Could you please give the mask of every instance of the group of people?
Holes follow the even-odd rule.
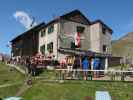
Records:
[[[88,76],[88,71],[86,70],[97,70],[101,68],[101,62],[99,58],[90,57],[86,56],[75,55],[73,56],[67,56],[59,61],[56,62],[56,65],[59,65],[59,68],[62,69],[68,69],[68,72],[72,72],[72,70],[74,70],[76,71],[74,71],[73,72],[73,75],[75,78],[78,73],[77,69],[81,69],[83,72],[84,79],[86,80]],[[30,57],[30,56],[25,58],[23,61],[22,59],[22,61],[26,67],[27,69],[28,74],[31,74],[32,76],[36,76],[36,75],[38,72],[38,66],[41,66],[43,69],[45,66],[45,69],[47,65],[50,65],[54,67],[55,69],[56,67],[52,64],[55,64],[55,60],[54,59],[53,61],[51,56],[47,58],[49,59],[46,60],[44,56],[44,55],[38,53],[34,56]],[[13,60],[11,61],[15,62],[18,60]],[[21,62],[20,58],[18,61]],[[47,62],[49,64],[44,64]],[[54,55],[53,58],[55,58]]]
[[[41,54],[42,53],[37,53],[35,56],[29,57],[26,58],[26,66],[28,70],[29,75],[30,74],[32,74],[32,76],[36,76],[36,75],[41,69],[45,69],[48,65],[52,66],[55,65],[55,67],[58,63],[54,58],[56,57],[53,55],[48,56],[46,60],[46,58],[45,55]]]
[[[13,56],[8,62],[9,64],[20,65],[25,66],[28,74],[32,74],[30,75],[35,76],[37,75],[39,71],[42,71],[40,70],[46,68],[47,64],[48,65],[58,64],[57,63],[55,60],[55,56],[53,55],[48,55],[46,58],[42,53],[38,53],[33,56],[18,57],[14,58]]]
[[[43,62],[44,56],[40,54],[36,54],[36,55],[31,57],[27,57],[25,61],[25,64],[28,70],[28,74],[31,74],[32,76],[36,76],[37,72],[37,68],[38,66],[43,64]]]
[[[75,55],[77,56],[71,56],[65,57],[65,58],[60,60],[60,68],[64,69],[68,69],[68,72],[73,72],[73,74],[75,77],[78,73],[79,72],[75,70],[80,69],[83,71],[84,80],[87,80],[89,72],[90,73],[92,73],[87,71],[90,70],[99,70],[101,67],[101,62],[99,58],[94,58],[86,56],[81,56]],[[96,73],[98,72],[94,73],[94,74],[98,74]]]

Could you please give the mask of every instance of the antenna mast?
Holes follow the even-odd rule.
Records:
[[[31,27],[33,27],[35,20],[34,16],[33,18],[32,16],[32,22],[30,26]]]

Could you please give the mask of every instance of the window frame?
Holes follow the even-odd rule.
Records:
[[[105,27],[102,27],[102,32],[105,36],[107,29]]]
[[[53,53],[53,49],[54,45],[53,42],[51,42],[47,44],[47,51],[51,53]]]
[[[45,48],[46,48],[45,44],[41,46],[40,49],[41,53],[44,54],[45,54]]]
[[[48,34],[52,33],[53,31],[54,33],[54,24],[53,24],[49,26],[48,27]]]
[[[103,45],[102,48],[103,52],[107,52],[107,45]]]
[[[77,26],[76,29],[76,31],[80,33],[84,33],[85,27],[83,26]]]
[[[46,29],[42,29],[41,32],[41,37],[47,36],[46,35]]]

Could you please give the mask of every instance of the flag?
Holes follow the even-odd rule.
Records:
[[[76,35],[74,37],[75,45],[76,47],[80,47],[80,33],[78,32],[74,34]]]

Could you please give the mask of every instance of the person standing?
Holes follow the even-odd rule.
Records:
[[[84,76],[84,80],[87,80],[88,75],[88,71],[87,71],[89,68],[89,62],[87,58],[88,57],[85,57],[82,63]]]
[[[74,69],[73,73],[74,71],[73,76],[73,77],[78,76],[77,73],[78,75],[77,69],[80,69],[81,67],[81,60],[79,56],[76,56],[74,60],[73,69]]]
[[[66,74],[65,76],[66,70],[65,71],[67,64],[67,58],[65,57],[66,58],[62,58],[60,61],[60,69],[62,69],[60,72],[60,79],[65,79]]]
[[[28,74],[32,73],[31,72],[31,68],[30,61],[30,57],[27,57],[26,60],[26,66],[28,70]]]
[[[31,72],[32,76],[36,76],[37,72],[37,67],[36,69],[37,65],[37,61],[36,57],[32,57],[31,60]]]
[[[100,68],[100,59],[98,58],[94,58],[94,60],[93,64],[94,70],[99,70]],[[99,75],[99,72],[97,71],[94,72],[94,76],[96,79]]]
[[[79,69],[81,65],[81,61],[80,57],[76,56],[74,60],[73,70],[74,69]]]

